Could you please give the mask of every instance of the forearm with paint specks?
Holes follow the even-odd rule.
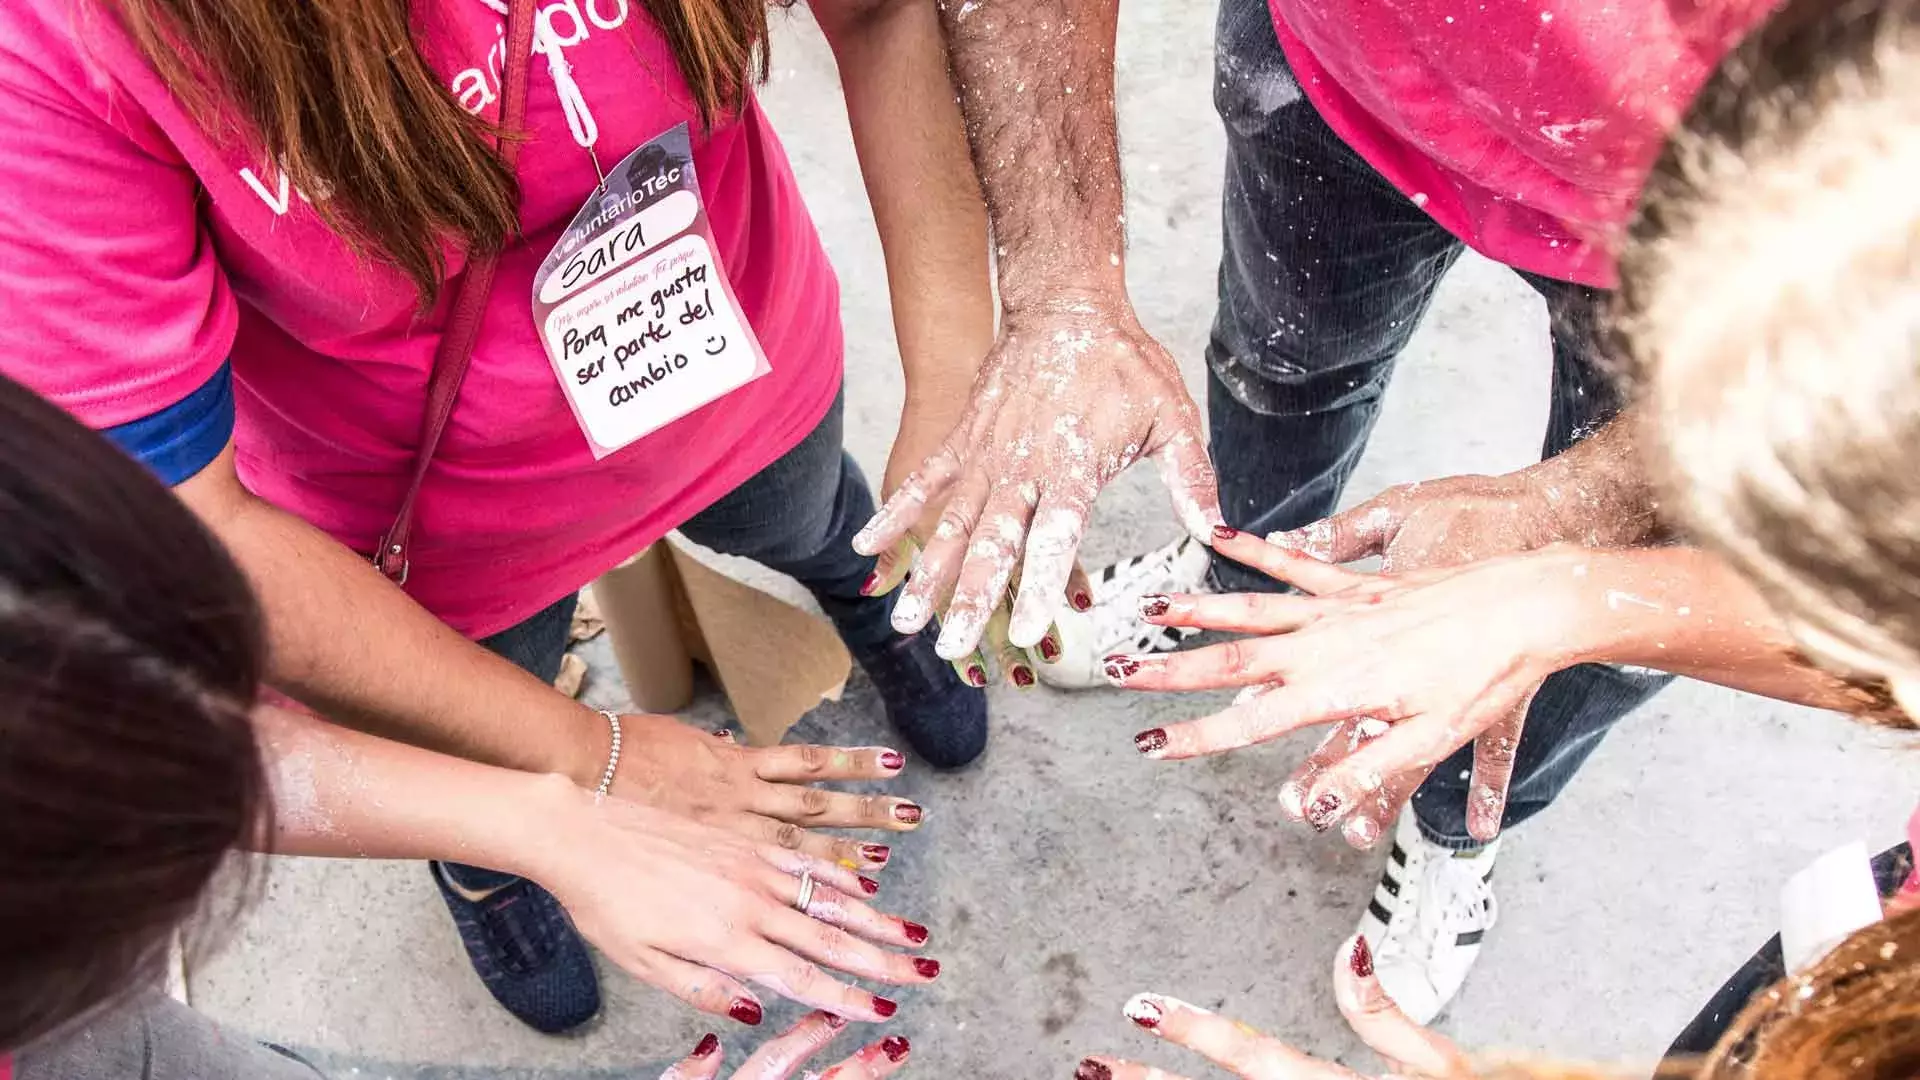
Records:
[[[1114,105],[1114,53],[1119,0],[940,0],[939,8],[972,151],[993,222],[1003,304],[1010,315],[1026,308],[1090,300],[1124,303],[1124,203]]]

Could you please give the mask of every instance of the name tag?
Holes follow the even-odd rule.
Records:
[[[581,209],[535,276],[532,301],[535,325],[571,408],[597,459],[608,455],[769,373],[770,366],[758,341],[739,313],[738,304],[714,249],[692,161],[688,126],[684,123],[635,150],[608,173],[605,187]]]

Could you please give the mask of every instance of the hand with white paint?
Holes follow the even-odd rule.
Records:
[[[979,645],[972,652],[948,661],[964,681],[980,689],[990,683],[990,672],[997,670],[1003,679],[1024,690],[1038,684],[1035,663],[1056,663],[1063,653],[1058,623],[1051,623],[1037,645],[1031,648],[1014,647],[1009,638],[1011,596],[1004,597],[990,617]],[[923,538],[916,532],[876,558],[876,569],[862,588],[862,595],[881,596],[903,584],[919,559]],[[1092,608],[1091,588],[1076,560],[1067,587],[1068,603],[1081,612]],[[1018,575],[1010,585],[1010,592],[1018,589]]]
[[[1173,359],[1138,323],[1124,304],[1065,303],[1007,313],[999,339],[976,379],[969,409],[939,450],[914,472],[854,541],[866,555],[888,551],[932,513],[937,523],[895,610],[894,625],[903,633],[918,632],[945,604],[939,653],[951,661],[973,653],[1012,582],[1019,578],[1007,633],[1011,646],[1032,649],[1045,637],[1066,595],[1095,497],[1120,473],[1143,457],[1159,461],[1183,524],[1204,541],[1221,514],[1199,414]]]
[[[887,846],[811,831],[831,828],[907,832],[919,827],[923,809],[907,799],[836,792],[817,786],[825,782],[891,780],[905,768],[905,756],[887,747],[840,747],[798,744],[760,748],[741,746],[726,731],[710,734],[666,715],[632,714],[622,717],[625,749],[615,771],[611,794],[730,831],[755,842],[770,843],[868,871],[883,868],[891,851]],[[608,751],[599,747],[593,760],[604,764]]]
[[[1239,749],[1307,727],[1332,725],[1325,740],[1280,790],[1282,811],[1323,831],[1343,822],[1348,842],[1366,848],[1378,840],[1413,791],[1439,762],[1476,737],[1475,777],[1467,817],[1473,835],[1491,838],[1499,829],[1525,706],[1542,680],[1569,663],[1583,604],[1582,583],[1572,570],[1589,555],[1572,545],[1445,569],[1376,576],[1332,566],[1256,537],[1223,529],[1215,536],[1215,550],[1309,594],[1225,594],[1142,598],[1142,613],[1150,622],[1259,635],[1186,652],[1108,657],[1105,673],[1116,685],[1149,691],[1246,687],[1230,708],[1208,717],[1141,733],[1135,743],[1149,758],[1182,759]]]
[[[750,985],[846,1018],[876,1023],[895,1015],[896,1002],[852,985],[836,974],[896,985],[924,985],[939,976],[939,962],[905,954],[928,942],[926,927],[878,911],[867,902],[880,885],[844,866],[769,843],[760,843],[620,798],[599,798],[566,782],[543,789],[534,804],[520,808],[538,842],[517,854],[510,869],[539,882],[560,900],[584,937],[631,975],[681,998],[699,1010],[757,1026],[763,1010]]]
[[[812,1012],[783,1034],[764,1043],[730,1075],[731,1080],[787,1080],[847,1028],[847,1020],[828,1012]],[[807,1080],[879,1080],[904,1068],[912,1050],[906,1037],[892,1036],[869,1045],[823,1073],[807,1072]],[[718,1036],[708,1033],[690,1055],[664,1072],[659,1080],[720,1080],[724,1053]]]
[[[1242,1080],[1365,1080],[1364,1075],[1339,1064],[1315,1058],[1245,1025],[1170,997],[1140,993],[1125,1005],[1123,1013],[1138,1027],[1166,1041],[1190,1049]],[[1337,1006],[1356,1034],[1387,1063],[1386,1076],[1415,1076],[1438,1080],[1469,1080],[1476,1075],[1470,1061],[1450,1040],[1414,1023],[1389,998],[1374,976],[1371,953],[1364,939],[1355,938],[1344,946],[1335,962],[1334,985]],[[1112,1056],[1098,1055],[1082,1060],[1075,1074],[1076,1080],[1184,1080],[1162,1070]]]
[[[1465,475],[1399,485],[1345,511],[1271,539],[1327,563],[1346,564],[1377,555],[1386,573],[1457,566],[1482,559],[1537,549],[1560,541],[1592,547],[1624,547],[1649,542],[1657,532],[1653,499],[1632,445],[1630,420],[1622,418],[1563,453],[1516,472],[1495,476]]]

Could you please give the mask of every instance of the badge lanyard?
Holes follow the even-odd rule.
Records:
[[[742,312],[715,245],[695,168],[689,124],[682,122],[624,156],[609,174],[597,157],[598,128],[549,20],[542,14],[534,27],[534,47],[546,53],[548,71],[565,111],[572,136],[591,159],[599,182],[535,273],[531,300],[536,330],[572,412],[596,459],[610,454],[717,401],[770,372],[765,354]],[[508,0],[479,0],[498,12]]]
[[[573,77],[571,64],[564,57],[564,48],[553,33],[550,20],[545,13],[536,11],[535,48],[545,53],[548,71],[562,105],[573,138],[587,153],[599,182],[598,190],[604,191],[608,179],[597,155],[598,127],[581,89]],[[479,0],[488,8],[503,17],[511,15],[508,0]]]

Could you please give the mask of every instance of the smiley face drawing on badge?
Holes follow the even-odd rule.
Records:
[[[725,351],[727,347],[727,338],[723,335],[712,335],[707,338],[705,353],[710,356],[716,356]]]

